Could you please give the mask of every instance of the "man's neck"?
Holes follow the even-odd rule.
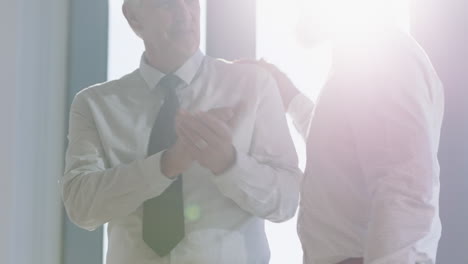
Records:
[[[147,63],[156,69],[165,74],[173,73],[181,67],[192,55],[178,54],[167,52],[168,53],[153,52],[146,50],[144,55]]]

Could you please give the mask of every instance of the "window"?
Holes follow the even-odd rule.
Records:
[[[299,9],[297,0],[291,0],[287,2],[279,0],[257,0],[257,58],[263,58],[277,66],[290,77],[298,88],[310,98],[315,99],[327,76],[331,61],[330,47],[325,44],[314,48],[304,48],[298,39],[297,28]],[[302,251],[296,229],[297,215],[293,219],[281,224],[266,222],[266,230],[271,250],[271,264],[296,263],[302,263]],[[305,170],[305,143],[289,121],[290,130],[298,153],[300,169]]]

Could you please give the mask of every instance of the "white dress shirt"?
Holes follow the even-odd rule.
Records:
[[[160,173],[161,152],[147,158],[147,147],[152,127],[162,103],[163,97],[158,85],[159,81],[164,75],[150,66],[142,59],[140,69],[119,79],[88,88],[75,95],[70,114],[69,144],[66,156],[66,171],[61,183],[64,203],[70,219],[80,227],[92,230],[108,222],[109,245],[107,263],[112,264],[170,264],[268,263],[270,253],[264,230],[264,219],[276,222],[287,220],[294,215],[298,204],[300,173],[293,144],[289,134],[277,87],[270,75],[256,66],[234,64],[204,56],[201,52],[196,52],[175,74],[185,82],[176,90],[182,107],[190,111],[204,111],[218,107],[232,107],[243,101],[245,110],[238,113],[240,121],[233,131],[233,144],[236,148],[237,158],[235,165],[218,177],[196,163],[183,174],[183,188],[186,232],[184,238],[168,256],[160,258],[142,241],[142,202],[160,194],[173,182]]]
[[[344,48],[346,52],[336,56],[333,75],[323,90],[312,113],[303,109],[312,109],[312,102],[300,94],[292,102],[289,111],[299,129],[308,140],[308,162],[301,190],[301,200],[299,212],[298,230],[304,251],[304,264],[335,264],[348,258],[364,257],[364,264],[426,264],[435,263],[437,247],[441,232],[441,223],[439,217],[439,166],[437,156],[444,104],[443,87],[427,56],[412,38],[402,33],[393,33],[388,36],[377,36],[372,40],[350,43]]]

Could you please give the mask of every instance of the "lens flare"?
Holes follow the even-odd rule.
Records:
[[[193,222],[198,220],[199,219],[200,219],[201,214],[201,210],[199,206],[197,205],[188,205],[185,209],[184,215],[185,213],[185,217],[189,222]]]

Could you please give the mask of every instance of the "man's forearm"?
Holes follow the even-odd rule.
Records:
[[[292,100],[287,110],[287,112],[291,118],[296,129],[304,140],[307,140],[308,136],[308,132],[311,122],[312,118],[312,114],[314,110],[315,106],[313,102],[303,94],[299,93]]]
[[[173,181],[165,177],[159,172],[159,156],[156,155],[143,160],[136,161],[126,165],[118,166],[114,168],[103,170],[96,168],[92,169],[92,163],[87,166],[70,166],[61,182],[64,204],[70,218],[73,222],[84,229],[93,230],[98,227],[107,222],[113,218],[127,215],[135,210],[146,200],[156,196],[163,192]]]

